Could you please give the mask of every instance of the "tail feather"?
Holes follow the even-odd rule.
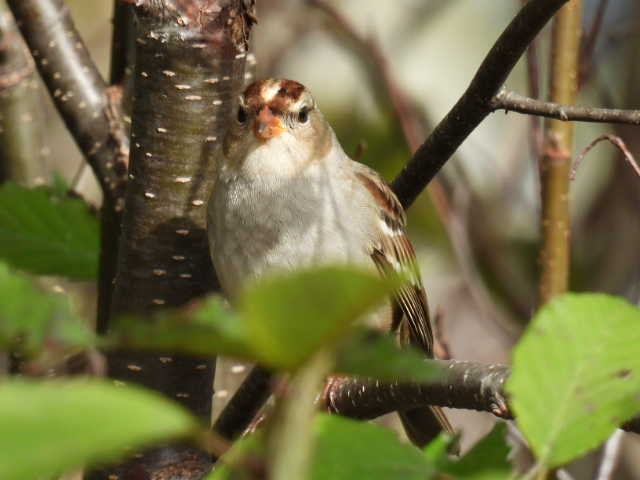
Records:
[[[412,443],[421,448],[430,443],[442,430],[453,436],[454,430],[448,419],[440,407],[429,407],[428,409],[422,408],[414,409],[398,412],[401,421],[408,437]],[[456,444],[452,453],[457,454],[458,446]]]

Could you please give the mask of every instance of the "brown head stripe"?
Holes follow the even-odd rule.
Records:
[[[261,94],[264,86],[273,84],[273,80],[260,80],[255,82],[247,87],[244,93],[245,102],[249,108],[255,111],[259,111],[262,107],[267,106],[275,113],[282,113],[287,111],[291,105],[298,101],[300,97],[305,90],[304,86],[296,81],[283,79],[284,80],[278,80],[280,87],[276,94],[267,104]]]

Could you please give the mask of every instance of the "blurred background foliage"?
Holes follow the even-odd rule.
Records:
[[[456,221],[454,229],[445,225],[425,192],[409,211],[410,234],[417,251],[432,310],[441,312],[440,327],[454,357],[490,362],[509,362],[510,348],[535,309],[536,299],[539,197],[536,149],[531,140],[531,117],[497,112],[486,119],[464,144],[440,175]],[[411,156],[401,131],[366,62],[333,29],[325,15],[300,0],[258,0],[259,23],[251,35],[259,77],[276,76],[297,79],[311,89],[347,152],[380,171],[390,181]],[[344,0],[334,3],[363,37],[375,39],[380,45],[396,82],[408,95],[422,120],[425,133],[446,114],[466,87],[488,49],[520,6],[520,0]],[[591,152],[571,185],[572,235],[572,290],[606,292],[624,296],[636,305],[640,296],[640,192],[637,179],[612,147],[602,144]],[[625,109],[639,107],[640,5],[636,0],[609,1],[602,27],[577,103]],[[45,93],[40,91],[45,139],[42,154],[48,167],[40,182],[59,174],[89,201],[98,205],[100,198],[95,181]],[[78,27],[104,77],[108,70],[112,2],[108,0],[67,0]],[[640,152],[638,127],[577,123],[575,146],[577,153],[603,132],[621,135],[634,155]],[[451,411],[455,423],[465,426],[464,442],[471,442],[488,432],[493,421],[490,415]],[[548,51],[548,28],[537,41],[541,98],[545,98]],[[507,81],[507,88],[527,95],[531,90],[525,62],[521,61]],[[90,313],[95,296],[86,294],[93,286],[74,284],[66,287],[78,300],[79,308]],[[600,0],[584,0],[584,26],[590,26]],[[627,435],[624,447],[640,458],[640,440]],[[633,478],[632,454],[623,456],[623,469]],[[452,248],[451,235],[465,248]]]

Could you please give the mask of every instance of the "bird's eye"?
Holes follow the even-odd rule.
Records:
[[[307,107],[303,107],[298,113],[298,122],[302,124],[304,124],[308,122],[309,118],[309,108]]]
[[[241,106],[239,106],[237,114],[237,120],[239,124],[244,124],[247,120],[247,116],[248,118],[247,112],[245,108]]]

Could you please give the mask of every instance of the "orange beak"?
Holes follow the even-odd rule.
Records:
[[[254,125],[254,132],[257,138],[264,140],[267,140],[276,136],[283,132],[285,128],[277,117],[273,115],[269,107],[265,106],[259,112]]]

